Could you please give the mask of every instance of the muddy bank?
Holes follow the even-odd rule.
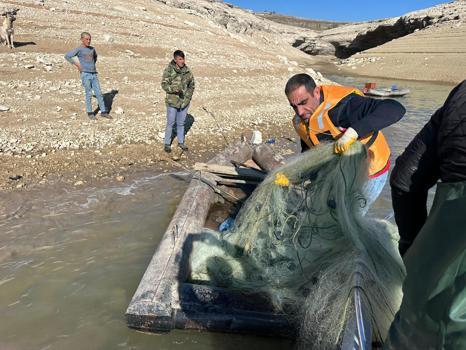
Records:
[[[0,161],[3,165],[0,169],[0,188],[4,193],[20,190],[29,190],[48,186],[52,184],[78,187],[91,186],[112,182],[126,182],[138,177],[143,173],[157,174],[172,171],[190,171],[195,162],[206,162],[223,149],[243,137],[251,140],[253,128],[238,129],[229,132],[216,135],[187,135],[188,152],[184,152],[176,146],[176,139],[173,145],[171,154],[164,153],[162,143],[141,144],[110,146],[101,149],[65,150],[40,153],[30,157],[26,156],[10,156],[0,155]],[[255,125],[254,129],[261,130],[264,141],[272,139],[275,144],[277,153],[286,153],[296,148],[294,132],[289,122],[283,124]]]

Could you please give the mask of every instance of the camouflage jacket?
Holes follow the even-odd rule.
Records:
[[[190,70],[186,65],[182,68],[179,68],[176,64],[174,60],[172,60],[164,71],[161,85],[166,94],[167,92],[165,101],[167,105],[176,108],[185,108],[190,102],[192,98],[195,86],[194,77]]]

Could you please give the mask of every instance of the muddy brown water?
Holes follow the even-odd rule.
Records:
[[[289,342],[270,338],[185,331],[174,331],[168,334],[156,335],[138,332],[126,327],[124,313],[187,185],[186,176],[182,174],[147,176],[128,184],[111,186],[104,188],[70,189],[51,189],[40,192],[19,193],[1,197],[0,213],[0,350],[35,349],[39,350],[66,349],[231,349],[252,347],[278,349],[289,347]]]
[[[138,332],[126,327],[124,312],[187,185],[184,176],[175,174],[152,176],[146,174],[139,179],[126,184],[110,185],[101,188],[69,189],[47,188],[35,191],[0,195],[0,350],[29,349],[47,350],[60,349],[246,349],[256,348],[285,349],[292,347],[289,341],[271,338],[191,331],[174,331],[168,334],[156,335]],[[385,132],[392,146],[393,160],[445,99],[453,86],[377,79],[370,79],[380,86],[410,87],[411,94],[398,100],[406,106],[408,112],[405,118]],[[371,211],[372,215],[393,220],[388,184]],[[334,76],[332,79],[344,84],[362,87],[366,79]]]

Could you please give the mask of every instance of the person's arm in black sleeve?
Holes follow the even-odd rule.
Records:
[[[466,181],[466,80],[452,90],[443,107],[443,112],[439,121],[438,147],[437,154],[439,161],[440,177],[443,182],[457,182]]]
[[[399,249],[401,255],[403,256],[413,242],[426,220],[427,216],[427,200],[428,190],[438,181],[439,175],[437,155],[437,138],[438,132],[437,127],[431,119],[415,137],[406,148],[404,152],[397,158],[395,166],[391,174],[390,181],[393,209],[400,236]]]
[[[349,112],[354,105],[358,112],[354,117],[350,117],[350,126],[357,132],[360,137],[367,135],[372,132],[381,130],[386,127],[399,121],[403,117],[407,110],[398,102],[392,99],[378,100],[357,95],[354,95],[349,102]]]

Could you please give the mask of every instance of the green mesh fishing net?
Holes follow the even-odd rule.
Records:
[[[384,339],[401,301],[401,286],[405,273],[397,248],[398,234],[395,226],[386,221],[369,218],[362,214],[367,201],[360,190],[367,179],[367,153],[363,144],[355,143],[345,154],[339,155],[334,154],[332,144],[324,144],[300,155],[274,171],[263,181],[244,204],[230,230],[222,233],[206,229],[201,235],[202,239],[195,242],[190,260],[191,280],[241,291],[260,291],[267,294],[277,310],[286,313],[299,329],[298,343],[302,348],[335,349],[343,340],[346,325],[354,315],[354,303],[351,294],[358,287],[362,294],[362,301],[372,323],[373,337],[380,340]]]

